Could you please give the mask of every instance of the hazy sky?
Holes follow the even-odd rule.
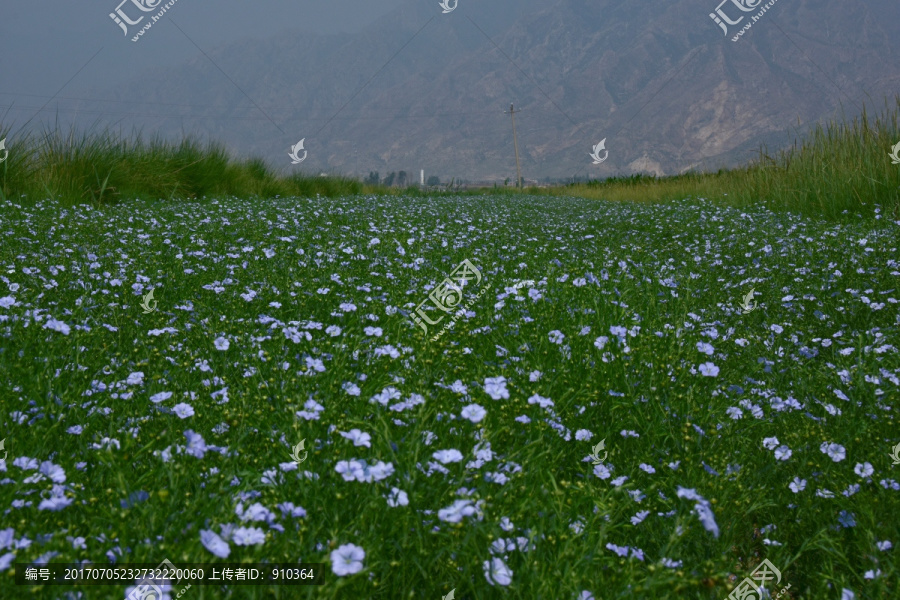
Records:
[[[858,50],[856,23],[835,23],[835,17],[794,19],[804,5],[784,4],[736,47],[708,16],[718,0],[671,0],[639,4],[610,0],[465,0],[463,10],[443,19],[438,0],[0,0],[0,135],[15,137],[30,119],[32,127],[53,129],[57,116],[63,132],[73,123],[84,131],[99,126],[179,137],[185,132],[224,143],[236,155],[258,155],[286,162],[287,150],[303,138],[314,156],[303,167],[361,173],[376,169],[437,168],[449,159],[435,147],[458,151],[452,160],[474,173],[494,159],[491,176],[509,167],[511,123],[503,113],[512,101],[524,114],[516,118],[524,168],[538,170],[556,159],[554,169],[594,168],[588,151],[611,135],[605,150],[615,155],[603,169],[649,170],[660,155],[678,170],[724,152],[753,153],[749,146],[791,134],[792,123],[818,121],[868,86],[889,81],[878,65],[891,64],[881,40],[895,39],[892,21],[860,16],[870,26]],[[127,36],[109,15],[119,8],[131,18],[144,17],[144,25],[168,1],[175,3],[136,44],[130,40],[142,25],[131,26]],[[306,49],[272,55],[272,45],[236,43],[288,35],[299,43],[276,46],[321,49],[327,65],[314,61]],[[320,36],[356,33],[392,12],[386,25],[345,45]],[[271,98],[271,80],[253,77],[259,67],[276,65],[280,96]],[[257,105],[272,107],[295,127],[288,133]],[[834,58],[820,59],[815,46],[831,43]],[[893,0],[867,0],[876,16]],[[793,89],[808,90],[811,102],[802,102],[799,91],[785,101]],[[136,3],[154,4],[153,12],[140,12]],[[834,14],[840,13],[840,0],[828,0]],[[507,36],[501,49],[490,36]],[[570,139],[573,124],[584,138]],[[704,59],[708,68],[689,75]],[[330,101],[316,103],[320,89]],[[430,26],[421,37],[409,32]],[[222,57],[216,63],[203,54]]]
[[[163,67],[188,60],[200,54],[185,34],[207,53],[242,37],[263,38],[286,31],[311,32],[322,34],[357,31],[401,4],[404,0],[177,0],[162,19],[135,44],[110,17],[122,0],[94,0],[90,1],[56,0],[28,1],[0,0],[0,123],[20,125],[28,119],[71,79],[59,96],[79,97],[79,89],[114,86],[117,82],[130,80],[146,67]],[[121,8],[135,20],[140,13],[128,0]],[[42,112],[43,120],[52,119],[53,113]]]

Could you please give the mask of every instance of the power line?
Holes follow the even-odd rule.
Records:
[[[208,108],[208,104],[191,104],[173,103],[146,101],[119,100],[92,98],[82,98],[59,96],[49,97],[59,100],[68,100],[90,102],[98,102],[119,103],[132,105],[143,104],[158,106],[193,107],[201,107]],[[49,98],[45,95],[7,92],[0,92],[0,95],[40,98]],[[239,108],[252,108],[250,107],[236,107]]]
[[[169,103],[165,102],[127,100],[58,96],[48,96],[44,95],[12,92],[4,92],[0,91],[0,95],[4,95],[16,97],[46,98],[60,100],[70,100],[95,103],[99,102],[134,105],[144,104],[155,106],[163,106],[209,108],[209,103],[199,104]],[[496,114],[495,110],[489,111],[473,111],[454,113],[435,113],[431,115],[408,115],[415,118],[427,118],[433,116],[438,116],[480,114]],[[297,106],[267,106],[266,109],[272,111],[284,111],[297,110]],[[527,111],[532,112],[552,112],[536,107],[526,109],[517,109],[517,112]],[[230,110],[246,110],[256,107],[240,105],[228,108]],[[395,118],[389,115],[383,118]],[[407,115],[399,115],[398,119]],[[379,117],[364,117],[374,119]]]
[[[549,97],[537,83],[537,82],[520,68],[486,33],[467,15],[466,18],[479,30],[504,57],[534,84],[537,88],[571,123],[577,127],[577,124]]]
[[[341,107],[315,134],[317,137],[325,127],[360,93],[380,72],[385,69],[401,51],[407,47],[434,18],[433,15],[400,49],[396,51],[387,62],[374,74],[369,79],[358,91],[343,105]]]
[[[43,106],[21,127],[23,128],[45,107],[51,102],[56,95],[60,92],[85,68],[92,62],[95,57],[102,51],[103,47],[101,47],[74,75],[61,86],[54,96],[49,99]]]
[[[270,122],[284,134],[286,133],[272,120],[264,110],[262,110],[244,90],[238,86],[236,82],[209,57],[177,24],[171,17],[170,20],[176,28],[178,28],[183,34],[208,60],[253,104]]]
[[[267,119],[264,117],[243,117],[233,116],[223,117],[196,115],[130,113],[116,112],[82,109],[57,107],[48,108],[44,107],[39,108],[37,112],[68,112],[88,114],[94,114],[103,116],[132,117],[163,118],[182,118],[205,119],[228,120],[241,120],[260,121]],[[7,108],[11,110],[25,110],[35,108],[24,106],[16,107],[13,105],[0,105],[0,107]]]
[[[789,37],[773,18],[772,22],[781,32],[805,57],[811,63],[833,84],[836,88],[855,104],[862,112],[862,107],[852,98],[834,81],[833,81],[823,69],[809,57],[807,53],[795,43],[793,39]]]
[[[627,122],[618,129],[614,135],[616,135],[636,117],[659,93],[695,58],[703,50],[698,49],[691,57],[688,61],[683,64],[681,68],[661,86],[633,115]]]
[[[46,105],[38,109],[40,111],[44,110],[116,116],[127,116],[157,118],[185,118],[231,120],[266,120],[266,117],[241,117],[229,115],[225,116],[181,114],[163,114],[133,113],[75,108],[56,107],[48,109]],[[373,120],[428,119],[438,117],[469,116],[478,115],[495,115],[497,110],[490,111],[476,111],[453,113],[436,113],[429,115],[398,115],[376,116],[355,116],[345,117],[337,120],[342,121]],[[313,122],[321,119],[308,118],[306,119],[292,119],[292,122]],[[22,110],[35,107],[24,107],[15,108],[12,104],[0,106],[9,108],[13,110]],[[244,106],[245,110],[250,108]]]
[[[201,120],[256,121],[267,120],[285,133],[263,108],[258,104],[203,50],[172,20],[175,26],[250,102],[265,118],[235,116],[153,114],[69,108],[47,108],[53,100],[69,100],[95,103],[100,102],[135,105],[148,104],[188,108],[202,107],[209,108],[209,105],[65,97],[57,96],[102,51],[102,47],[52,96],[25,122],[24,128],[39,114],[47,110],[109,116],[164,119],[169,118],[185,118]],[[436,17],[432,17],[416,31],[409,40],[394,53],[317,131],[318,136],[332,121],[385,121],[440,118],[457,116],[464,117],[495,114],[495,111],[474,111],[439,113],[424,115],[363,115],[338,117],[344,110]],[[535,86],[568,121],[578,129],[581,125],[577,123],[506,53],[485,32],[473,19],[466,17],[511,64]],[[650,97],[634,114],[611,135],[617,136],[702,52],[701,47],[689,57]],[[828,80],[842,94],[859,106],[799,45],[775,22],[776,26],[782,33]],[[518,183],[521,179],[514,114],[524,109],[514,110],[511,104],[510,113],[513,123],[516,152]],[[42,95],[0,92],[3,95],[48,98]],[[292,122],[313,123],[322,120],[317,118],[294,119],[288,116]],[[297,107],[269,107],[270,111],[297,111]],[[36,107],[15,107],[11,104],[5,107],[10,110],[32,110]],[[227,110],[252,110],[247,105]],[[559,129],[555,127],[541,127],[530,131],[545,129]],[[529,109],[543,112],[541,109]]]

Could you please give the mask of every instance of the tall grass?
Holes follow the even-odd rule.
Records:
[[[879,206],[882,213],[896,220],[900,218],[900,166],[893,164],[889,155],[892,146],[900,140],[898,117],[900,113],[900,94],[891,106],[887,103],[884,111],[872,121],[864,105],[861,115],[852,120],[818,125],[801,141],[771,157],[766,147],[760,147],[758,158],[743,168],[707,173],[692,172],[670,177],[638,176],[528,191],[532,193],[559,194],[618,201],[652,202],[694,197],[703,197],[733,206],[746,206],[760,203],[773,210],[787,210],[803,214],[820,216],[830,220],[852,215],[873,216]]]
[[[186,198],[220,195],[243,197],[306,196],[322,195],[328,197],[366,193],[366,186],[353,179],[339,176],[319,177],[296,174],[286,177],[277,175],[261,158],[231,159],[223,145],[213,142],[204,143],[190,137],[175,143],[156,138],[146,141],[139,133],[131,140],[120,138],[108,131],[79,134],[71,131],[66,135],[55,130],[8,140],[9,157],[0,167],[0,197],[55,198],[66,204],[93,203],[114,204],[127,199],[139,198],[148,200]],[[0,128],[0,139],[5,136]]]
[[[231,159],[223,145],[212,142],[204,143],[189,137],[177,143],[155,138],[146,142],[139,133],[130,141],[108,132],[62,135],[58,128],[7,140],[9,158],[0,165],[0,197],[57,198],[64,203],[116,203],[127,198],[170,199],[222,195],[241,197],[316,196],[334,197],[357,194],[428,196],[447,192],[425,191],[414,185],[402,188],[366,184],[345,176],[277,175],[261,158]],[[711,173],[690,172],[676,176],[658,177],[639,175],[556,187],[519,189],[503,187],[461,191],[465,194],[515,195],[522,194],[564,195],[615,201],[656,202],[701,196],[732,207],[762,204],[773,210],[785,210],[834,220],[856,215],[873,216],[877,210],[894,220],[900,219],[900,167],[891,163],[890,148],[900,140],[900,94],[891,106],[886,99],[883,113],[870,120],[866,107],[852,120],[818,125],[800,141],[770,157],[768,147],[760,146],[758,158],[743,167]],[[0,125],[0,140],[9,133]]]

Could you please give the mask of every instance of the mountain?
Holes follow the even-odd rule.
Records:
[[[900,23],[894,0],[777,0],[736,43],[731,39],[763,6],[759,0],[730,0],[718,5],[731,20],[746,15],[726,36],[710,15],[718,8],[715,0],[630,3],[608,0],[496,0],[487,5],[461,0],[450,14],[443,14],[437,0],[409,2],[357,34],[321,35],[283,33],[264,40],[240,40],[197,56],[178,68],[141,73],[130,85],[100,92],[108,98],[160,103],[152,118],[135,118],[135,124],[167,136],[188,131],[225,142],[235,154],[259,154],[286,171],[362,173],[406,170],[415,181],[420,174],[498,180],[516,177],[510,106],[513,102],[523,177],[609,176],[643,171],[661,175],[745,163],[764,142],[771,151],[789,143],[813,123],[859,113],[863,101],[877,110],[897,92],[900,79]],[[299,165],[291,167],[287,152],[302,137],[309,157]],[[609,159],[595,166],[588,153],[604,137]],[[741,12],[736,4],[758,5],[753,12]]]

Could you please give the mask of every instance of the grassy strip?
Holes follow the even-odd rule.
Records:
[[[268,197],[288,196],[333,197],[357,194],[424,196],[446,192],[425,191],[414,185],[404,189],[362,183],[346,176],[279,176],[261,159],[231,160],[222,144],[187,138],[176,144],[156,138],[146,143],[139,133],[134,140],[122,140],[109,132],[65,136],[55,130],[8,141],[9,157],[0,167],[0,200],[13,197],[54,197],[65,203],[114,203],[126,198],[158,199],[197,198],[205,196]],[[889,150],[899,139],[900,94],[871,123],[864,105],[862,114],[852,120],[819,125],[797,145],[769,156],[768,149],[761,146],[758,158],[745,167],[713,173],[690,172],[676,176],[658,177],[639,175],[547,188],[487,188],[463,192],[468,194],[577,196],[582,198],[637,202],[656,202],[687,198],[707,198],[722,204],[740,207],[760,203],[772,210],[784,210],[836,220],[855,215],[872,216],[880,212],[895,220],[900,219],[900,169],[890,161]]]
[[[285,177],[279,175],[261,158],[232,159],[222,144],[189,138],[175,144],[158,138],[147,141],[139,134],[132,140],[125,140],[108,131],[79,134],[72,131],[65,135],[57,130],[7,140],[9,158],[0,165],[0,198],[55,198],[68,206],[86,202],[111,205],[126,199],[191,199],[220,196],[234,196],[243,198],[289,196],[312,197],[319,195],[326,197],[371,193],[391,193],[385,187],[365,185],[352,178],[339,176],[311,176],[298,173]],[[0,139],[6,136],[0,127]]]
[[[564,195],[595,199],[636,202],[657,202],[688,198],[707,198],[719,204],[742,207],[760,203],[772,210],[783,210],[835,220],[857,215],[871,217],[880,212],[895,220],[900,219],[900,167],[892,163],[889,155],[893,145],[900,141],[898,118],[900,111],[900,96],[896,96],[894,107],[889,106],[871,122],[866,110],[851,122],[831,122],[824,127],[819,125],[799,144],[770,156],[766,147],[760,147],[758,158],[743,168],[707,173],[689,172],[678,176],[658,177],[639,175],[547,188],[526,188],[525,193],[555,196]]]

